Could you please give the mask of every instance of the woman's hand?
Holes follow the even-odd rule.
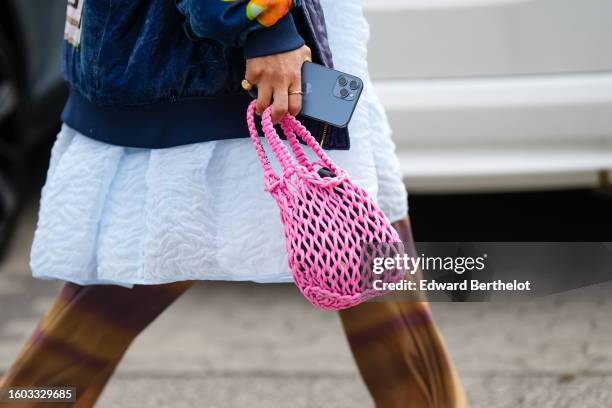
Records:
[[[256,110],[259,115],[272,104],[272,119],[275,124],[288,112],[292,115],[296,115],[301,111],[302,94],[289,94],[289,92],[302,91],[301,76],[301,69],[304,61],[311,59],[311,49],[305,45],[298,49],[283,53],[248,59],[246,63],[246,71],[245,80],[258,87],[258,96]]]

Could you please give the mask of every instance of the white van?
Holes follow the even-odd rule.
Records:
[[[375,85],[387,109],[409,191],[437,192],[589,187],[608,181],[612,165],[612,0],[365,0],[364,5],[371,30],[369,63]]]

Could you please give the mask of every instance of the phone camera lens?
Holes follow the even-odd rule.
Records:
[[[340,96],[343,98],[345,98],[349,96],[349,92],[346,88],[342,88],[340,91]]]
[[[355,90],[359,88],[359,83],[355,80],[351,80],[349,85],[350,87],[350,89]]]
[[[348,82],[348,80],[344,77],[343,76],[339,78],[338,82],[340,86],[346,86]]]

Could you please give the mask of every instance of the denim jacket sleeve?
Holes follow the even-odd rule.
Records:
[[[245,58],[251,58],[284,52],[299,48],[303,45],[304,41],[298,32],[296,25],[290,12],[291,8],[300,6],[302,0],[176,0],[178,9],[185,17],[185,28],[188,35],[193,39],[210,39],[218,41],[227,46],[244,47]]]

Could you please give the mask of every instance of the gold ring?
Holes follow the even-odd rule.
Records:
[[[241,83],[242,88],[246,91],[249,91],[253,89],[253,84],[250,83],[247,79],[243,79]]]
[[[291,95],[303,95],[303,92],[300,90],[295,90],[293,91],[289,90],[288,94]]]

